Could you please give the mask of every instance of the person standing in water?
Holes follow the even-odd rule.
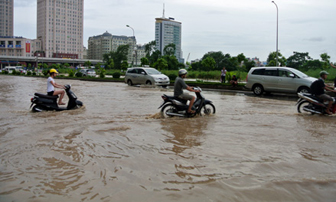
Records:
[[[57,75],[58,73],[56,69],[52,69],[49,71],[50,75],[50,76],[47,81],[47,94],[50,96],[56,96],[60,95],[59,102],[58,100],[58,105],[64,105],[66,104],[62,102],[63,96],[64,98],[65,91],[63,90],[56,90],[55,92],[55,88],[64,89],[66,88],[62,85],[57,84],[54,79]]]

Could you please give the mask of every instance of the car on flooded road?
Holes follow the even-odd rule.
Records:
[[[250,69],[246,78],[247,82],[245,87],[252,90],[255,95],[262,95],[264,92],[269,93],[273,92],[292,93],[305,93],[310,92],[310,86],[317,78],[310,77],[300,71],[293,68],[287,67],[256,67]]]
[[[163,74],[157,70],[153,68],[145,67],[146,68],[140,67],[135,67],[131,68],[128,68],[126,73],[125,76],[125,83],[126,83],[130,86],[135,85],[139,85],[143,84],[148,85],[152,85],[165,87],[169,85],[170,83],[169,77]]]

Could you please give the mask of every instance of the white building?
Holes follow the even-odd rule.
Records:
[[[104,34],[96,36],[89,37],[88,44],[88,59],[95,59],[102,60],[104,54],[109,53],[112,51],[115,52],[120,45],[129,45],[128,58],[128,63],[132,64],[132,61],[135,65],[135,48],[136,40],[134,36],[129,37],[127,36],[121,36],[113,35],[109,33],[106,31]]]
[[[22,37],[1,37],[0,40],[0,55],[3,56],[27,57],[33,57],[35,56],[44,57],[44,54],[42,50],[41,52],[41,41],[39,40],[33,39],[29,39]]]
[[[176,50],[175,55],[179,62],[184,63],[184,61],[182,57],[181,40],[181,25],[182,23],[177,21],[176,22],[174,18],[165,18],[164,16],[161,18],[156,18],[155,27],[155,33],[156,49],[160,51],[163,56],[164,52],[164,48],[168,45],[172,43],[176,45]]]
[[[11,36],[13,36],[13,12],[14,8],[13,3],[14,0],[0,0],[0,37]]]
[[[84,0],[37,0],[37,39],[40,39],[42,42],[42,48],[44,52],[45,50],[46,57],[67,58],[73,58],[83,59],[83,20],[84,4]]]

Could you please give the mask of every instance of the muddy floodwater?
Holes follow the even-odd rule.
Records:
[[[215,115],[207,117],[160,119],[158,107],[162,102],[161,94],[173,94],[172,89],[130,87],[122,83],[90,82],[60,79],[56,78],[58,84],[72,84],[72,90],[86,107],[73,111],[32,113],[29,109],[31,98],[34,92],[46,92],[46,78],[17,77],[0,75],[0,201],[30,202],[89,201],[119,202],[138,201],[150,202],[175,201],[191,202],[254,201],[336,201],[336,116],[302,115],[297,113],[294,100],[262,98],[242,94],[213,92],[204,89],[203,94],[206,98],[212,100],[217,110]]]

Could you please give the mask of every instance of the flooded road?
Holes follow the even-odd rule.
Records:
[[[295,100],[279,100],[234,94],[204,91],[203,95],[214,102],[217,110],[215,116],[205,117],[160,119],[157,107],[162,103],[162,93],[173,94],[169,89],[129,87],[122,83],[103,83],[56,79],[57,84],[71,83],[73,91],[84,104],[84,108],[71,111],[33,113],[29,111],[30,99],[33,92],[46,92],[46,79],[6,76],[0,75],[0,201],[49,201],[53,202],[66,201],[194,201],[336,201],[336,138],[335,129],[336,117],[301,115],[296,113]]]

